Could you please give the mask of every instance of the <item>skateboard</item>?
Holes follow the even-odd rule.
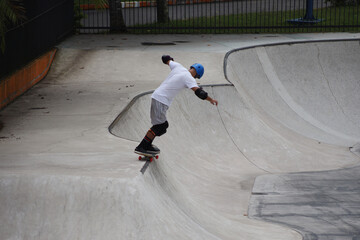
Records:
[[[157,159],[159,158],[159,155],[157,154],[139,154],[138,160],[143,161],[145,161],[145,163],[143,167],[142,167],[140,171],[143,175],[144,174],[149,165],[154,159],[154,158]]]

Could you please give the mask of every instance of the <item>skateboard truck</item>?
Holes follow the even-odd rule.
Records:
[[[140,172],[143,174],[144,174],[149,165],[154,159],[154,158],[157,159],[160,157],[157,155],[152,155],[150,156],[139,156],[138,159],[141,160],[146,161],[142,168],[141,168]]]
[[[160,157],[157,155],[153,156],[149,157],[151,156],[139,156],[138,158],[141,162],[141,160],[150,161],[150,162],[153,161],[154,156],[156,160],[157,159]]]

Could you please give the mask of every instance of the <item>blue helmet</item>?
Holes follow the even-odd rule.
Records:
[[[197,74],[196,74],[195,78],[198,78],[199,79],[203,76],[204,72],[204,68],[201,64],[197,63],[193,64],[190,68],[190,69],[193,68],[195,69]]]

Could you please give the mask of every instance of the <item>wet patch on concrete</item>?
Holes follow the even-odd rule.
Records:
[[[249,217],[255,219],[271,222],[286,226],[295,230],[301,233],[305,240],[310,240],[317,239],[321,240],[336,239],[360,239],[360,165],[352,168],[333,171],[315,172],[272,175],[267,175],[258,177],[255,182],[249,208]]]
[[[177,45],[173,42],[142,42],[141,44],[145,46],[166,46]]]

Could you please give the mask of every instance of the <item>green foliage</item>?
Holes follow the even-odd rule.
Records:
[[[25,19],[25,9],[21,0],[0,0],[0,48],[3,53],[4,53],[6,44],[5,41],[5,35],[9,27],[14,25]]]
[[[81,19],[85,18],[85,14],[84,14],[82,9],[81,9],[79,4],[75,2],[74,7],[74,29],[79,29],[81,26],[82,28]]]
[[[108,6],[108,0],[94,0],[94,3],[96,7],[96,9],[105,9],[106,7],[107,4]]]
[[[327,0],[325,1],[330,2],[332,6],[352,6],[356,5],[360,3],[360,0]]]
[[[79,28],[82,27],[81,20],[87,17],[87,16],[81,8],[80,6],[83,5],[94,4],[96,9],[105,9],[108,4],[108,0],[90,0],[92,1],[86,0],[87,1],[81,0],[75,0],[74,3],[74,29],[78,31]]]

